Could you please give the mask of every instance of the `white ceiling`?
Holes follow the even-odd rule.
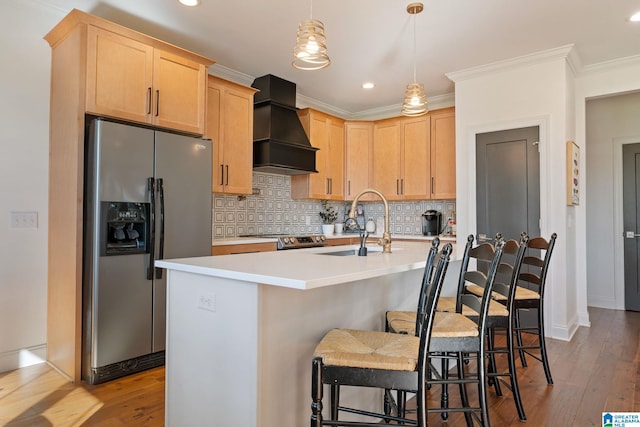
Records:
[[[324,104],[347,117],[357,117],[373,110],[398,105],[402,102],[405,85],[413,81],[413,23],[405,7],[412,1],[384,0],[316,0],[313,4],[313,17],[324,22],[331,65],[319,71],[300,71],[290,66],[298,23],[310,17],[311,0],[202,0],[199,6],[190,8],[180,5],[177,0],[34,0],[65,12],[75,8],[97,15],[214,59],[218,65],[244,75],[246,81],[269,73],[296,83],[298,94]],[[417,81],[424,83],[429,98],[453,94],[455,85],[444,74],[572,44],[583,66],[640,54],[640,23],[629,22],[630,15],[640,10],[640,0],[424,0],[424,11],[416,17],[417,47]],[[377,86],[371,91],[361,90],[361,83],[372,80]]]

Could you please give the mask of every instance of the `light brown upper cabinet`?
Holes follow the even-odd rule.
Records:
[[[252,194],[253,140],[253,118],[255,89],[224,80],[213,76],[209,76],[207,87],[207,108],[206,137],[213,141],[212,192],[217,193],[240,194]]]
[[[400,200],[423,199],[427,198],[428,191],[429,163],[430,121],[428,115],[416,118],[395,118],[377,121],[374,126],[373,155],[373,187],[384,194],[388,200]]]
[[[429,196],[429,178],[431,174],[430,144],[431,130],[431,122],[429,116],[423,116],[415,118],[403,118],[400,120],[401,136],[401,149],[400,154],[401,158],[402,170],[400,189],[401,198],[405,200],[415,200],[424,199],[425,195]]]
[[[313,199],[344,200],[344,121],[345,120],[308,108],[297,111],[301,122],[312,146],[319,149],[316,153],[316,167],[318,173],[291,176],[291,191],[293,199]]]
[[[401,191],[400,187],[401,183],[400,132],[400,118],[392,118],[378,121],[374,124],[373,157],[372,187],[382,193],[389,200],[397,200],[401,199]]]
[[[82,329],[82,286],[84,175],[85,113],[99,115],[202,135],[205,123],[206,70],[214,62],[207,58],[92,15],[74,9],[44,37],[51,47],[51,82],[50,113],[48,243],[47,361],[68,378],[75,381],[81,381]]]
[[[446,108],[448,109],[437,110],[431,113],[431,174],[430,199],[456,199],[456,155],[455,148],[456,144],[455,129],[455,113],[454,108]]]
[[[371,181],[373,142],[374,125],[373,122],[349,121],[345,123],[345,200],[353,200],[356,195],[364,189],[372,187]],[[377,199],[377,196],[369,194],[364,194],[360,200],[364,201]]]
[[[204,64],[148,45],[119,34],[90,25],[87,30],[87,112],[114,117],[197,134],[203,134],[205,115],[205,86],[207,71]]]
[[[456,198],[455,189],[455,116],[453,108],[432,111],[426,115],[414,118],[400,117],[378,121],[374,125],[372,186],[383,193],[390,200],[452,199]]]

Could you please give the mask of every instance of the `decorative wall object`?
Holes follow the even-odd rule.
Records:
[[[579,147],[572,141],[567,141],[566,153],[567,159],[567,204],[575,206],[579,205],[580,199],[580,185],[581,177],[579,165],[580,163],[580,154]]]

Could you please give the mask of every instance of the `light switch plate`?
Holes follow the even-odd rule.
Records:
[[[38,229],[38,212],[29,212],[12,211],[10,214],[10,228],[25,228]]]

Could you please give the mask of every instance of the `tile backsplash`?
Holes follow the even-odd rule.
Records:
[[[254,195],[245,196],[213,194],[213,220],[212,235],[213,239],[231,238],[243,235],[270,234],[320,234],[322,221],[319,215],[321,204],[319,200],[291,200],[291,181],[290,176],[253,172]],[[389,202],[390,216],[390,226],[392,234],[422,235],[421,214],[429,209],[434,209],[442,212],[444,219],[457,207],[454,200],[423,200],[425,201]],[[382,202],[361,202],[364,212],[364,219],[373,218],[380,227],[384,216],[384,206]],[[344,220],[351,205],[351,202],[330,202],[329,205],[335,207],[339,214],[339,221]]]

